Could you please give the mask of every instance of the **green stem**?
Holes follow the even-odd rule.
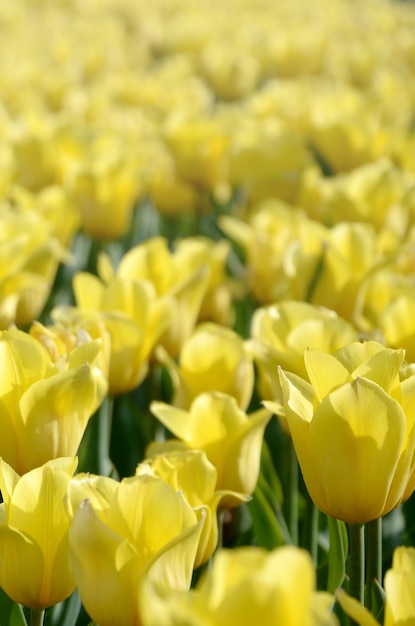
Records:
[[[371,612],[373,608],[373,586],[376,580],[381,584],[382,580],[382,518],[380,518],[367,524],[367,561],[366,584],[366,606]]]
[[[349,524],[349,539],[350,543],[349,562],[349,577],[350,581],[349,586],[349,594],[361,603],[364,604],[364,583],[365,561],[364,530],[364,524]],[[355,625],[355,622],[351,620],[351,624]]]
[[[99,469],[98,473],[106,476],[110,474],[112,468],[112,464],[110,458],[110,447],[112,423],[113,407],[114,402],[113,398],[108,396],[104,401],[100,411],[99,411],[98,434],[98,459]]]
[[[319,510],[312,500],[311,501],[311,497],[307,503],[307,510],[308,536],[308,548],[312,557],[315,566],[317,567],[318,553],[318,537],[319,515]]]
[[[30,626],[43,626],[44,622],[45,609],[40,609],[32,608],[30,611]]]
[[[298,462],[294,446],[290,437],[289,444],[289,484],[287,496],[287,510],[288,526],[292,540],[293,545],[298,545],[298,489],[299,469]]]

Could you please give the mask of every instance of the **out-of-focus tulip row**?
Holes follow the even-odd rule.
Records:
[[[415,263],[415,4],[389,0],[317,0],[313,3],[265,0],[17,0],[0,3],[0,580],[0,626],[144,626],[250,626],[255,622],[272,626],[408,625],[415,622]]]

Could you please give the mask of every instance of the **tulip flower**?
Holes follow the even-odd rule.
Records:
[[[303,211],[276,200],[267,200],[258,204],[252,217],[246,222],[232,216],[222,215],[218,221],[221,230],[240,245],[244,252],[248,286],[255,300],[261,305],[265,305],[288,299],[301,300],[309,300],[310,295],[326,241],[330,231],[320,223],[309,219]]]
[[[176,357],[183,342],[187,340],[194,329],[201,311],[202,304],[206,298],[209,286],[214,282],[214,266],[219,253],[219,247],[215,245],[216,255],[212,251],[210,263],[206,259],[206,255],[201,256],[198,251],[194,250],[197,246],[191,243],[181,243],[174,252],[170,251],[167,240],[161,237],[155,237],[135,247],[126,253],[121,260],[117,270],[117,277],[121,280],[147,280],[152,283],[159,298],[169,298],[170,316],[169,323],[158,343],[162,345],[172,358]]]
[[[217,473],[216,468],[208,459],[205,452],[201,450],[183,449],[171,450],[154,456],[138,466],[136,474],[140,474],[147,471],[149,465],[153,473],[162,478],[178,492],[182,493],[197,514],[198,519],[204,519],[195,565],[197,567],[208,560],[217,546],[218,538],[218,526],[216,514],[222,500],[226,497],[242,503],[248,499],[246,495],[228,491],[216,491]]]
[[[377,342],[369,341],[364,343],[354,342],[346,345],[331,355],[316,349],[305,351],[305,364],[310,383],[296,375],[280,370],[280,376],[285,414],[307,488],[312,499],[323,512],[352,524],[361,524],[380,518],[407,499],[415,489],[415,412],[415,379],[413,375],[401,381],[399,375],[404,355],[404,351],[387,349]]]
[[[250,546],[228,550],[221,550],[215,554],[212,566],[198,582],[195,589],[189,592],[178,594],[156,586],[147,585],[143,599],[144,615],[143,626],[180,626],[185,623],[190,626],[249,626],[255,623],[266,624],[270,626],[338,626],[338,620],[331,610],[333,598],[330,594],[316,591],[315,571],[310,555],[304,550],[291,546],[285,546],[268,552],[260,548]]]
[[[64,310],[64,317],[72,318],[79,324],[84,315],[88,324],[103,324],[110,337],[109,390],[110,395],[115,396],[132,390],[140,384],[148,372],[150,355],[154,347],[169,325],[171,318],[170,302],[166,299],[158,298],[150,281],[118,278],[112,275],[112,268],[102,260],[99,268],[105,280],[86,272],[80,272],[75,275],[73,283],[77,307]]]
[[[15,209],[2,207],[2,227],[0,235],[0,329],[6,329],[12,324],[23,327],[32,322],[42,311],[50,293],[59,263],[68,260],[68,253],[54,235],[52,224],[34,211],[25,210],[19,211]]]
[[[281,390],[278,378],[275,374],[276,365],[288,371],[307,379],[307,374],[304,362],[304,353],[307,348],[318,348],[326,352],[333,353],[343,345],[358,340],[358,332],[352,325],[338,316],[334,311],[299,301],[286,301],[281,303],[259,308],[253,314],[251,326],[251,334],[252,340],[249,345],[253,353],[258,374],[258,389],[263,400],[281,401]]]
[[[124,624],[131,626],[141,626],[141,604],[139,596],[140,587],[145,579],[179,590],[189,589],[203,521],[198,522],[196,514],[184,498],[161,478],[156,476],[149,470],[131,478],[123,479],[120,483],[110,478],[80,474],[71,483],[68,493],[68,508],[73,517],[69,534],[70,550],[76,583],[83,603],[90,617],[101,626],[114,626]]]
[[[413,593],[415,582],[415,548],[401,546],[396,548],[393,555],[392,568],[387,571],[384,578],[384,586],[386,595],[385,616],[383,626],[409,626],[415,622],[415,603]],[[369,611],[353,598],[349,597],[343,589],[339,589],[336,594],[337,599],[345,612],[361,626],[379,626],[378,623]]]
[[[244,494],[251,495],[255,488],[259,473],[261,449],[265,428],[271,416],[267,410],[260,410],[249,416],[239,408],[234,397],[220,393],[211,392],[202,394],[196,397],[188,412],[161,402],[152,402],[149,410],[175,435],[189,448],[204,450],[209,460],[217,469],[217,490],[229,490]],[[222,506],[235,505],[233,498],[223,498]],[[148,455],[152,456],[157,447],[149,446]]]
[[[101,348],[100,340],[82,342],[73,349],[67,360],[59,359],[55,362],[42,344],[30,335],[16,329],[0,332],[0,361],[1,365],[0,388],[0,424],[2,435],[0,439],[0,456],[17,471],[22,474],[56,457],[75,455],[89,419],[104,399],[107,387],[106,379],[95,363]]]
[[[203,392],[216,391],[234,396],[241,408],[245,410],[248,406],[252,395],[254,384],[254,366],[245,342],[235,331],[213,323],[206,322],[197,326],[189,338],[182,346],[177,363],[160,346],[156,351],[156,356],[160,362],[167,366],[172,382],[174,391],[172,405],[188,409],[195,397]]]
[[[64,505],[69,483],[77,465],[77,458],[60,458],[48,462],[20,477],[4,460],[0,458],[0,485],[3,501],[0,505],[0,550],[2,557],[0,563],[0,585],[13,600],[33,609],[43,609],[62,601],[74,591],[75,583],[69,557],[68,535],[70,520]]]
[[[134,205],[138,200],[141,190],[138,165],[135,161],[134,156],[126,154],[119,145],[114,145],[111,150],[103,151],[91,161],[78,168],[72,176],[71,188],[78,203],[82,217],[82,225],[86,233],[94,239],[101,240],[115,239],[124,235],[130,227]]]

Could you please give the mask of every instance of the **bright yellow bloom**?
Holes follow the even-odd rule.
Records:
[[[93,159],[92,163],[86,163],[73,175],[72,188],[82,216],[82,226],[86,233],[94,239],[102,240],[115,239],[124,235],[130,227],[134,206],[138,201],[141,190],[141,182],[139,176],[139,169],[132,156],[123,154],[121,147],[117,145],[104,151]]]
[[[172,380],[174,391],[172,404],[182,408],[188,408],[196,397],[203,392],[216,391],[234,396],[241,408],[246,409],[250,402],[254,385],[254,368],[252,359],[249,354],[244,340],[233,330],[216,324],[207,322],[198,326],[190,337],[182,346],[177,363],[163,350],[159,348],[156,353],[159,360],[167,366]]]
[[[415,486],[415,375],[401,381],[399,375],[404,355],[404,351],[387,349],[377,342],[370,341],[363,343],[355,342],[342,347],[333,356],[316,349],[305,352],[305,363],[309,382],[293,374],[279,370],[285,414],[307,488],[313,501],[325,513],[350,523],[364,523],[383,516],[410,496]]]
[[[118,482],[110,478],[80,474],[71,483],[69,490],[69,509],[73,517],[69,537],[73,568],[77,586],[83,603],[91,618],[102,626],[141,625],[139,591],[143,580],[148,579],[172,589],[185,590],[189,588],[203,522],[198,522],[196,515],[186,500],[161,478],[155,476],[150,471]]]
[[[415,622],[415,602],[413,592],[415,581],[415,548],[401,546],[395,549],[393,556],[392,568],[387,571],[384,578],[384,586],[386,594],[386,598],[384,626],[413,626]],[[365,607],[356,600],[347,595],[341,588],[336,594],[338,600],[344,611],[361,626],[378,626],[378,623]]]
[[[32,322],[42,311],[50,293],[58,266],[61,261],[68,259],[68,254],[53,233],[53,225],[33,210],[20,211],[13,208],[2,206],[1,211],[0,254],[0,329],[6,329],[12,324],[22,327]]]
[[[196,397],[188,412],[161,402],[152,402],[149,410],[175,435],[190,448],[204,450],[209,460],[217,469],[217,489],[234,491],[239,493],[251,495],[255,488],[259,473],[261,448],[265,428],[270,418],[270,413],[263,409],[249,416],[239,408],[234,397],[221,393],[202,393]],[[232,498],[224,498],[223,505],[228,505],[230,501],[235,505]],[[149,455],[154,454],[153,450],[158,451],[156,447],[150,447]]]
[[[326,352],[332,353],[345,344],[358,340],[358,332],[352,325],[338,316],[334,311],[299,301],[286,301],[281,303],[259,308],[253,314],[251,326],[251,334],[252,340],[250,344],[257,368],[259,391],[263,400],[281,401],[281,389],[278,378],[275,374],[275,369],[277,365],[286,370],[307,379],[307,374],[304,362],[304,352],[309,348],[317,348]]]
[[[176,357],[183,342],[187,340],[198,320],[203,302],[206,298],[209,286],[213,281],[213,271],[209,267],[214,265],[217,254],[213,254],[211,262],[207,263],[205,254],[200,255],[196,244],[181,242],[174,251],[170,251],[167,239],[160,237],[154,237],[133,248],[125,254],[121,260],[117,270],[117,277],[121,280],[146,280],[152,283],[158,296],[169,298],[170,314],[169,324],[159,342],[165,348],[172,358]],[[219,250],[218,245],[214,248]]]
[[[140,384],[148,372],[149,360],[153,348],[165,331],[171,319],[170,301],[157,297],[154,287],[149,281],[118,278],[110,274],[111,268],[102,263],[101,273],[108,280],[103,280],[92,274],[85,272],[78,272],[74,278],[74,291],[78,308],[63,311],[63,315],[81,325],[84,316],[87,326],[103,324],[110,337],[109,390],[110,395],[118,395],[132,390]]]
[[[380,238],[371,224],[340,222],[331,229],[324,245],[324,252],[321,258],[321,266],[316,278],[310,301],[314,304],[324,306],[333,310],[347,320],[353,323],[359,328],[366,329],[363,317],[364,301],[368,284],[373,275],[389,259],[382,248]]]
[[[320,223],[309,219],[304,212],[277,200],[269,200],[261,203],[256,207],[255,212],[247,223],[232,216],[222,215],[218,221],[220,228],[241,246],[245,254],[246,276],[247,283],[256,301],[263,305],[289,299],[300,300],[309,300],[315,278],[323,252],[325,243],[329,236],[329,230]]]
[[[3,501],[0,505],[0,549],[2,557],[0,563],[0,585],[13,600],[31,608],[45,608],[62,601],[71,594],[75,587],[75,582],[70,564],[69,555],[68,535],[70,520],[64,506],[69,482],[77,466],[77,460],[73,458],[60,458],[49,462],[20,477],[14,471],[4,460],[0,458],[0,485]]]
[[[250,626],[257,623],[269,626],[337,626],[338,620],[330,610],[334,600],[330,594],[316,591],[315,571],[309,554],[303,549],[287,546],[268,552],[260,548],[250,546],[228,550],[221,550],[214,557],[212,566],[197,583],[196,589],[186,593],[173,593],[161,587],[147,585],[143,594],[144,626],[201,626]]]
[[[2,435],[0,439],[0,456],[17,471],[22,474],[56,457],[75,456],[89,419],[103,400],[107,389],[106,379],[95,363],[101,349],[101,342],[97,340],[82,342],[72,350],[67,360],[62,358],[55,361],[41,343],[23,331],[13,329],[0,332],[0,360],[1,366],[0,387],[0,425]]]
[[[216,467],[208,460],[205,452],[201,450],[184,449],[170,450],[156,455],[138,466],[137,474],[146,472],[149,465],[156,476],[160,476],[178,492],[182,493],[197,514],[198,519],[204,519],[198,551],[195,563],[196,568],[210,558],[217,545],[218,538],[217,509],[223,499],[229,497],[241,503],[247,500],[247,496],[229,491],[216,491],[217,475]]]

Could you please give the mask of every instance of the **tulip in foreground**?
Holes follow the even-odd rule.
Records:
[[[140,585],[147,579],[172,589],[185,590],[189,589],[203,521],[198,522],[196,515],[186,500],[161,478],[157,477],[150,471],[118,482],[110,478],[80,474],[71,483],[69,491],[69,509],[73,517],[69,535],[71,557],[77,586],[83,603],[90,617],[101,626],[141,626],[141,605],[139,595]]]
[[[75,582],[70,564],[69,553],[68,535],[70,520],[64,505],[69,483],[77,465],[77,458],[59,458],[31,471],[21,477],[4,461],[0,458],[0,487],[4,502],[0,504],[0,586],[15,601],[33,609],[43,609],[62,601],[72,593],[75,587]]]
[[[400,370],[404,356],[404,351],[387,349],[377,342],[369,341],[365,343],[354,342],[341,348],[333,355],[315,349],[305,352],[305,363],[309,382],[291,373],[280,371],[285,413],[306,485],[313,500],[324,513],[352,524],[362,524],[379,518],[398,506],[412,494],[415,486],[415,375],[400,381]]]
[[[220,550],[214,557],[212,566],[199,581],[195,590],[180,594],[169,591],[159,586],[147,587],[144,602],[144,626],[212,626],[251,626],[257,624],[272,626],[338,626],[338,620],[330,610],[334,600],[330,594],[316,591],[315,573],[311,558],[306,551],[292,546],[287,546],[268,552],[260,548],[250,546],[228,550]]]

